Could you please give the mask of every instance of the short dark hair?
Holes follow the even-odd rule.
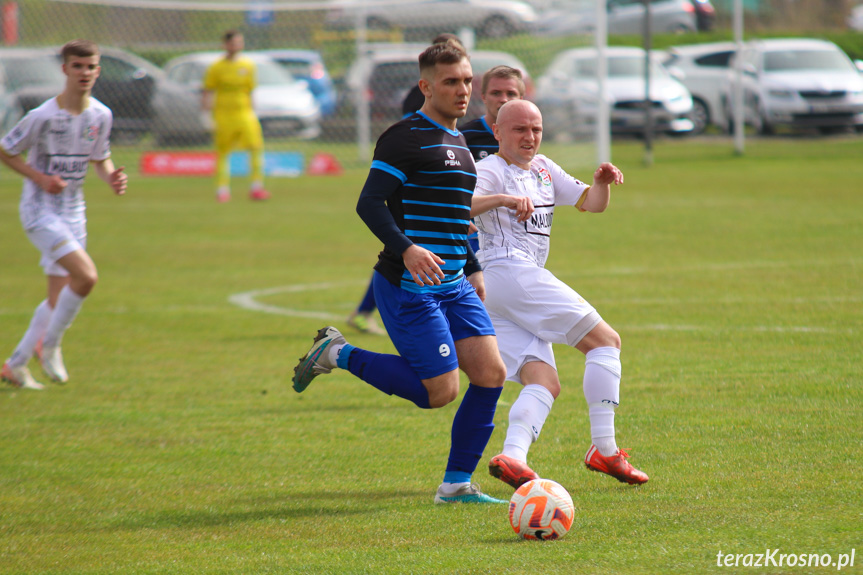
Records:
[[[92,41],[80,39],[76,39],[66,43],[61,50],[61,54],[64,64],[70,57],[88,57],[101,55],[100,53],[98,45]]]
[[[481,94],[485,94],[491,78],[510,79],[516,79],[520,96],[524,98],[525,90],[525,85],[522,72],[515,68],[504,65],[498,65],[490,69],[483,75],[481,87]]]
[[[242,36],[242,32],[236,29],[230,29],[224,33],[223,38],[223,42],[228,42],[237,36]]]
[[[455,42],[465,50],[464,46],[460,39],[459,39],[457,35],[450,33],[441,33],[432,40],[432,44],[445,43],[449,40],[451,40]]]
[[[448,39],[446,42],[433,44],[423,51],[418,58],[420,73],[439,64],[455,64],[465,59],[470,59],[462,44],[456,40]]]

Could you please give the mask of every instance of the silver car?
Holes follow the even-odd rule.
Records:
[[[537,27],[543,34],[556,36],[594,33],[596,28],[595,5],[592,0],[557,0],[542,15]],[[696,9],[691,0],[651,0],[651,23],[653,33],[682,33],[695,32],[699,29]],[[607,25],[609,34],[642,34],[645,18],[645,8],[642,0],[607,0]],[[703,5],[713,7],[705,0]]]
[[[778,127],[793,128],[815,128],[822,132],[863,127],[863,79],[854,64],[842,50],[832,42],[814,39],[767,39],[747,43],[741,53],[744,123],[754,126],[759,133],[770,134]],[[732,119],[731,104],[737,77],[730,71],[723,98],[727,117]],[[736,66],[732,60],[731,70]]]
[[[713,124],[725,128],[727,124],[724,114],[722,95],[727,86],[729,63],[736,50],[734,42],[711,43],[676,46],[669,48],[662,63],[665,68],[690,91],[693,101],[693,108],[691,116],[694,125],[693,134],[703,133],[708,125]]]
[[[537,80],[536,101],[544,116],[544,129],[547,134],[582,136],[594,134],[598,110],[597,51],[593,48],[576,48],[559,53],[553,60],[545,73]],[[615,134],[642,134],[646,131],[644,103],[645,93],[645,51],[635,47],[608,47],[607,52],[608,74],[606,85],[610,111],[611,131]],[[654,131],[672,134],[686,134],[693,130],[691,118],[692,100],[689,91],[656,62],[651,61],[651,106]]]
[[[305,139],[316,138],[321,132],[320,120],[321,116],[319,105],[305,81],[297,80],[269,56],[249,51],[243,53],[257,64],[257,86],[252,95],[254,109],[261,123],[265,137],[296,137]],[[194,90],[201,90],[206,69],[224,54],[220,52],[200,52],[182,56],[171,60],[166,64],[164,69],[169,78]]]
[[[409,30],[430,32],[430,36],[446,30],[454,32],[465,27],[475,29],[481,37],[500,37],[532,30],[538,16],[530,4],[517,0],[411,0],[373,0],[361,3],[357,0],[340,0],[333,3],[326,17],[326,25],[333,28],[354,28],[363,14],[368,28],[377,29],[399,28]]]

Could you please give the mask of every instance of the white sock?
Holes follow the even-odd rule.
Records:
[[[470,482],[459,482],[455,483],[447,482],[443,482],[440,488],[441,492],[445,495],[454,495],[460,490],[470,485]]]
[[[85,298],[77,294],[67,285],[61,291],[58,297],[56,305],[52,314],[43,339],[43,347],[49,348],[59,346],[62,340],[63,335],[72,323],[82,306]]]
[[[600,347],[589,351],[586,355],[586,361],[583,386],[585,398],[588,405],[592,440],[602,456],[612,456],[618,451],[615,440],[614,411],[619,403],[619,393],[621,373],[620,350],[613,347]]]
[[[262,190],[264,186],[262,181],[253,181],[251,185],[251,190],[254,191]]]
[[[338,345],[333,345],[327,350],[328,354],[328,360],[331,365],[336,366],[339,355],[341,351],[345,344],[336,344]]]
[[[28,328],[9,360],[9,365],[14,368],[25,366],[30,360],[34,352],[35,346],[44,336],[53,311],[47,300],[43,300],[35,310]]]
[[[227,186],[219,186],[216,192],[217,195],[230,195],[230,188]]]
[[[503,454],[522,462],[526,462],[527,454],[530,447],[537,439],[554,402],[554,396],[544,387],[537,384],[531,384],[525,386],[512,406],[509,415],[509,423],[503,449]]]

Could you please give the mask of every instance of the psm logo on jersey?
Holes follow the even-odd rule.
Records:
[[[445,166],[461,166],[460,161],[456,159],[455,153],[451,150],[448,149],[446,152],[447,156],[450,159],[445,160]]]
[[[88,141],[94,141],[98,138],[99,132],[99,125],[91,125],[84,129],[84,139]]]
[[[481,159],[485,159],[489,155],[487,151],[484,150],[479,153],[480,160]]]
[[[543,185],[547,187],[552,185],[552,180],[549,172],[543,167],[539,167],[537,170],[537,176],[539,180]]]

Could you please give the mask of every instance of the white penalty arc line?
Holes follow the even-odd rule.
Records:
[[[339,320],[343,317],[328,312],[296,309],[270,305],[259,302],[257,298],[287,293],[297,293],[326,290],[344,286],[354,282],[322,282],[322,283],[290,285],[258,290],[254,290],[230,295],[227,301],[243,309],[265,313],[293,317],[328,320]]]
[[[310,292],[339,288],[354,284],[358,285],[362,282],[322,282],[318,283],[289,285],[250,291],[230,295],[227,301],[243,309],[264,313],[293,317],[328,320],[342,320],[343,316],[324,311],[305,310],[278,306],[261,303],[256,299],[278,294]],[[688,325],[652,324],[648,325],[633,325],[621,327],[620,330],[633,331],[673,331],[690,332],[707,331],[720,332],[724,331],[747,332],[795,333],[837,333],[854,334],[854,329],[841,329],[812,326],[745,326],[722,328],[713,328],[708,326]]]

